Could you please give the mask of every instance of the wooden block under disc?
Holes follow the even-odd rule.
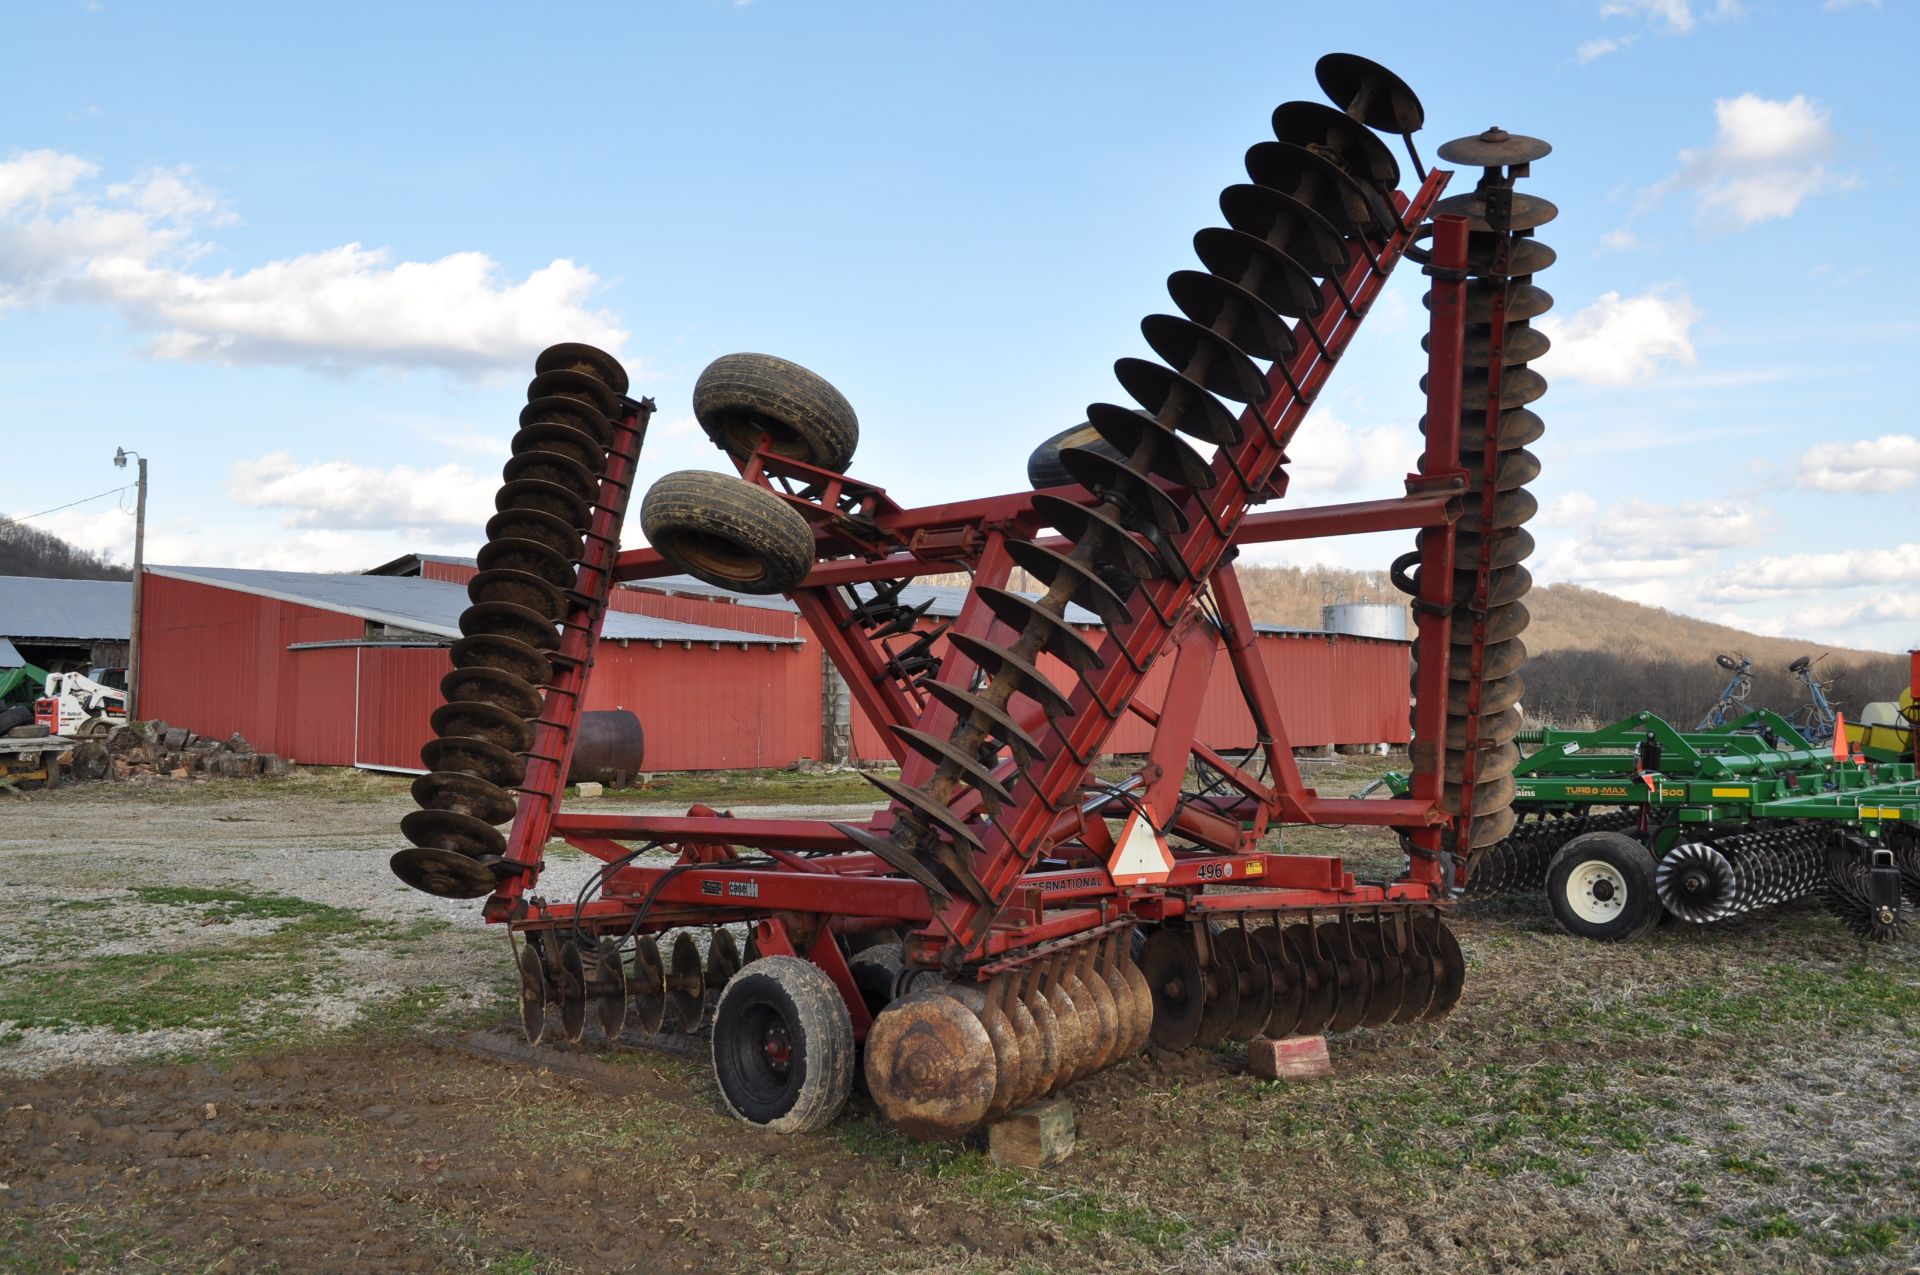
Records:
[[[1250,1072],[1263,1079],[1283,1079],[1294,1080],[1328,1076],[1332,1071],[1324,1035],[1277,1038],[1260,1037],[1248,1044],[1248,1060]]]
[[[1075,1133],[1073,1107],[1068,1099],[1056,1097],[1016,1110],[988,1127],[988,1150],[990,1158],[999,1166],[1036,1169],[1059,1163],[1073,1151]]]

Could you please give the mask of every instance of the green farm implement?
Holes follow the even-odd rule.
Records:
[[[1912,763],[1845,758],[1845,749],[1811,745],[1786,719],[1762,709],[1711,731],[1684,732],[1646,712],[1591,732],[1544,729],[1524,733],[1507,756],[1519,821],[1510,836],[1474,856],[1465,893],[1480,896],[1544,888],[1561,927],[1581,937],[1614,942],[1640,937],[1665,916],[1704,925],[1816,893],[1851,930],[1875,941],[1896,937],[1920,901],[1920,780]],[[1405,781],[1390,774],[1386,786],[1397,791]]]

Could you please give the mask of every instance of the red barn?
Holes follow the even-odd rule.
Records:
[[[411,554],[361,575],[153,566],[145,572],[141,634],[143,713],[211,736],[241,732],[256,747],[306,763],[415,771],[466,598],[464,583],[476,570],[472,560]],[[863,720],[846,721],[846,693],[786,599],[734,596],[683,576],[618,589],[603,629],[587,707],[631,709],[646,728],[649,771],[784,767],[800,759],[883,760],[891,756],[879,732]],[[1296,747],[1406,742],[1409,647],[1405,642],[1263,627],[1260,639]],[[1201,737],[1217,749],[1243,749],[1252,743],[1251,726],[1228,666],[1220,661],[1202,720]],[[909,602],[931,599],[930,618],[956,615],[965,590],[930,586],[907,590]],[[1110,746],[1118,753],[1144,749],[1148,728],[1136,719],[1123,723]],[[1075,608],[1069,619],[1093,628],[1094,617]],[[1153,703],[1158,675],[1142,696]]]

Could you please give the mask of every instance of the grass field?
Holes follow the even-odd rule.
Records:
[[[1001,1170],[967,1145],[918,1145],[892,1132],[860,1097],[825,1134],[789,1140],[750,1132],[720,1110],[697,1037],[656,1049],[634,1040],[516,1054],[496,1043],[512,1022],[505,945],[472,912],[393,887],[383,863],[408,800],[400,782],[316,775],[276,784],[215,783],[153,804],[78,788],[10,805],[0,826],[0,876],[22,919],[0,942],[0,1270],[807,1270],[1788,1271],[1908,1269],[1920,1253],[1920,956],[1912,942],[1866,949],[1811,903],[1774,909],[1710,931],[1669,925],[1627,949],[1580,944],[1559,935],[1536,898],[1463,906],[1457,927],[1471,964],[1464,1004],[1440,1024],[1335,1037],[1333,1078],[1298,1084],[1253,1081],[1237,1048],[1138,1057],[1074,1088],[1079,1147],[1065,1165],[1037,1175]],[[741,803],[741,790],[839,804],[853,794],[837,776],[812,787],[742,778],[666,800]],[[1390,866],[1393,847],[1373,834],[1329,830],[1293,835],[1288,844]],[[1331,792],[1357,787],[1379,764],[1349,758],[1315,780]],[[580,869],[556,862],[554,894]]]

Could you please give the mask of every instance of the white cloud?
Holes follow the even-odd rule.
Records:
[[[1877,10],[1882,8],[1882,0],[1824,0],[1823,9],[1827,11],[1839,11],[1851,8],[1862,7],[1870,7]]]
[[[1629,227],[1621,227],[1603,235],[1600,240],[1600,250],[1605,251],[1626,251],[1639,245],[1638,235]]]
[[[285,451],[236,462],[228,468],[227,492],[238,504],[281,510],[280,524],[286,528],[331,530],[453,528],[471,529],[475,537],[492,512],[498,479],[451,463],[427,472],[403,465],[381,470],[341,461],[302,463]]]
[[[1771,511],[1733,501],[1699,502],[1671,506],[1632,498],[1603,508],[1584,492],[1571,492],[1550,503],[1539,518],[1541,547],[1531,567],[1542,582],[1568,580],[1651,605],[1687,610],[1697,602],[1698,581],[1717,567],[1722,551],[1759,544],[1770,531]],[[1549,528],[1565,528],[1573,533],[1556,537],[1545,534]]]
[[[1822,593],[1852,587],[1920,586],[1920,543],[1909,543],[1883,549],[1853,549],[1762,557],[1742,564],[1737,572],[1727,572],[1705,583],[1703,594],[1716,600],[1733,602]]]
[[[1801,94],[1785,100],[1771,100],[1751,93],[1715,101],[1717,132],[1713,144],[1702,150],[1681,150],[1682,170],[1653,193],[1675,186],[1697,191],[1696,218],[1702,223],[1726,229],[1745,229],[1768,221],[1790,217],[1805,200],[1822,191],[1847,187],[1854,182],[1830,167],[1841,144],[1829,124],[1829,112]]]
[[[51,200],[68,192],[82,180],[97,174],[98,166],[79,157],[44,149],[24,153],[16,152],[8,159],[0,162],[0,214],[6,214],[25,204],[44,206]]]
[[[1804,489],[1845,493],[1878,493],[1907,489],[1920,480],[1920,438],[1910,434],[1887,434],[1875,439],[1824,443],[1810,448],[1796,460],[1797,484]]]
[[[1534,324],[1554,343],[1552,349],[1538,363],[1548,374],[1601,385],[1621,386],[1643,381],[1669,361],[1694,366],[1698,360],[1688,331],[1701,316],[1684,293],[1666,285],[1629,298],[1611,291],[1565,320],[1545,315]]]
[[[1416,429],[1399,425],[1357,426],[1340,419],[1327,409],[1316,409],[1304,421],[1287,448],[1290,499],[1306,495],[1401,494],[1405,475],[1414,469],[1422,446]]]
[[[1634,43],[1637,37],[1630,35],[1622,37],[1604,37],[1585,41],[1577,47],[1575,55],[1578,62],[1585,64],[1608,54],[1622,50]]]
[[[1685,34],[1692,31],[1697,23],[1690,0],[1603,0],[1599,10],[1602,17],[1640,17],[1651,23],[1658,22],[1672,33]],[[1737,0],[1717,0],[1707,16],[1717,20],[1739,16],[1743,11]]]
[[[60,302],[104,304],[152,336],[148,348],[157,357],[333,369],[437,367],[462,372],[524,367],[537,350],[557,340],[582,340],[617,352],[627,335],[613,314],[591,307],[601,282],[591,269],[561,257],[515,281],[490,257],[479,251],[454,252],[431,261],[396,261],[388,250],[351,243],[217,274],[197,266],[216,249],[196,232],[233,219],[185,168],[153,170],[130,182],[99,186],[97,166],[73,156],[38,150],[0,162],[0,310]]]
[[[1561,527],[1576,527],[1589,524],[1598,511],[1599,503],[1592,495],[1582,491],[1569,491],[1547,502],[1538,516],[1538,521],[1543,525]]]

